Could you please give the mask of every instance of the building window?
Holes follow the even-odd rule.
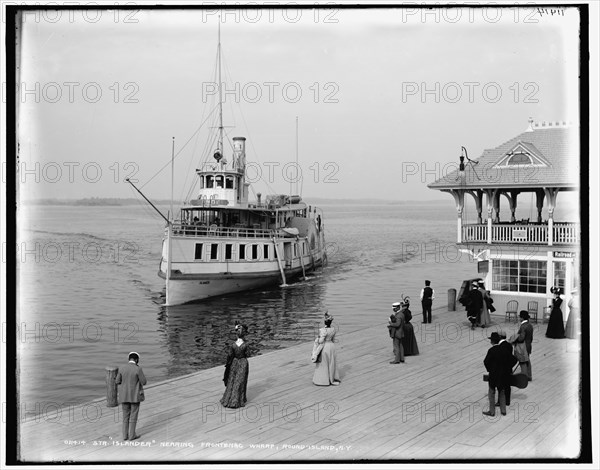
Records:
[[[533,163],[530,157],[527,155],[523,153],[516,153],[508,160],[507,165],[520,165],[531,164]]]
[[[232,244],[226,244],[225,247],[225,259],[227,260],[231,260],[232,258]]]
[[[240,260],[245,259],[245,249],[246,245],[244,244],[240,244],[239,247],[239,258]]]
[[[217,260],[218,258],[218,250],[219,244],[211,244],[211,252],[210,259],[213,260]]]
[[[263,258],[266,260],[270,259],[269,258],[269,246],[268,244],[264,244],[263,249]]]
[[[493,260],[492,269],[492,289],[498,291],[520,292],[533,293],[545,293],[547,273],[545,261],[517,260]]]
[[[519,291],[531,293],[546,293],[546,280],[547,276],[546,261],[520,261],[519,272],[520,279],[519,286]]]
[[[202,259],[203,249],[203,244],[201,243],[196,243],[195,246],[195,254],[194,259],[196,260],[200,260]]]
[[[255,260],[258,258],[258,245],[254,245],[256,244],[252,245],[252,259]]]

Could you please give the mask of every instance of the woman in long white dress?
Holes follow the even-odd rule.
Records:
[[[339,373],[337,369],[336,356],[336,348],[334,343],[336,331],[331,325],[333,318],[326,311],[324,322],[325,326],[319,330],[319,335],[316,342],[323,345],[319,358],[315,364],[315,369],[313,377],[313,383],[320,386],[339,385],[340,383]]]

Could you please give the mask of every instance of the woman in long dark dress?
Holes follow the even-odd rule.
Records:
[[[559,288],[554,288],[550,291],[554,293],[554,297],[552,301],[552,308],[548,323],[548,325],[546,333],[546,337],[551,338],[556,338],[556,339],[565,337],[565,332],[563,320],[563,316],[561,308],[560,308],[563,301],[560,296],[563,291]]]
[[[229,408],[236,408],[245,406],[247,401],[246,397],[246,393],[249,370],[248,358],[248,343],[244,340],[248,330],[246,325],[236,325],[235,329],[238,339],[230,347],[225,368],[225,374],[223,379],[226,386],[225,393],[220,401],[223,406]]]
[[[491,320],[490,311],[495,311],[495,309],[492,304],[493,304],[493,300],[490,295],[490,291],[486,290],[483,282],[479,282],[479,290],[482,295],[483,300],[482,305],[478,327],[479,326],[483,328],[487,327],[491,325]]]
[[[407,296],[401,304],[402,309],[401,312],[403,313],[405,322],[404,325],[404,336],[401,341],[402,341],[405,356],[410,356],[419,355],[419,351],[413,326],[410,322],[412,318],[412,314],[409,308],[410,304],[410,300]]]

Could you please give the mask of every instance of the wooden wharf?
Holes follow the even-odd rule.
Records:
[[[433,324],[422,325],[417,306],[412,321],[421,355],[407,357],[404,364],[392,364],[392,342],[387,333],[385,314],[382,322],[357,331],[338,333],[336,347],[342,385],[325,387],[312,385],[313,365],[310,361],[312,341],[250,358],[247,406],[239,409],[225,409],[218,403],[224,391],[222,366],[145,386],[146,400],[141,404],[137,432],[142,436],[136,441],[121,441],[121,407],[106,407],[106,398],[66,409],[48,407],[41,416],[24,416],[19,425],[20,459],[24,462],[189,462],[325,461],[360,460],[383,461],[428,461],[474,459],[510,459],[576,458],[580,451],[580,382],[581,374],[580,339],[546,339],[544,323],[535,323],[532,359],[533,379],[525,389],[512,389],[512,400],[506,416],[486,417],[481,412],[487,409],[487,383],[483,382],[483,359],[490,345],[488,335],[500,329],[510,335],[518,329],[518,323],[504,321],[504,316],[492,316],[493,326],[471,330],[463,309],[454,312],[441,307],[433,311]]]

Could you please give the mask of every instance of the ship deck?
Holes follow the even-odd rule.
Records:
[[[135,441],[121,441],[119,407],[107,408],[105,398],[58,413],[51,410],[43,417],[22,422],[20,429],[21,459],[28,463],[53,461],[86,462],[173,462],[177,461],[218,462],[375,460],[427,460],[576,458],[580,450],[580,343],[578,339],[551,340],[544,336],[546,324],[535,324],[532,360],[533,380],[526,389],[513,389],[511,405],[506,416],[485,417],[481,411],[487,409],[487,383],[483,382],[483,359],[489,346],[488,334],[500,328],[511,334],[518,328],[516,323],[504,323],[503,317],[493,317],[494,325],[486,329],[470,330],[464,311],[433,310],[434,323],[421,326],[419,313],[416,307],[413,320],[421,355],[407,357],[405,364],[391,365],[392,345],[386,329],[386,316],[382,314],[383,322],[360,331],[338,334],[338,359],[342,382],[340,386],[319,387],[312,384],[313,365],[310,361],[312,343],[306,343],[251,358],[247,407],[235,410],[223,409],[219,402],[224,390],[221,366],[146,386],[146,400],[141,406],[137,431],[142,437]],[[144,364],[147,375],[152,365]]]

